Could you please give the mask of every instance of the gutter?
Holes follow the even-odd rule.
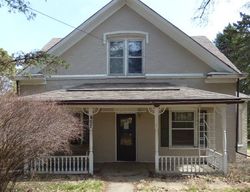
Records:
[[[213,99],[205,100],[201,99],[191,100],[64,100],[66,101],[58,100],[54,100],[54,102],[56,102],[60,104],[71,105],[77,105],[81,104],[90,105],[97,105],[95,104],[104,105],[129,105],[133,104],[140,105],[172,105],[172,104],[176,105],[181,104],[179,105],[186,104],[230,104],[241,103],[245,102],[240,99],[241,98],[237,98],[235,99]]]

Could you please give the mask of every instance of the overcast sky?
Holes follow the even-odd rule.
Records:
[[[213,40],[218,32],[222,31],[225,26],[230,22],[235,22],[240,19],[239,12],[241,11],[246,12],[243,6],[248,0],[219,0],[212,14],[210,15],[208,24],[206,26],[200,27],[192,21],[195,11],[202,0],[141,0],[146,4],[175,25],[189,35],[202,35],[206,36],[211,40]],[[52,37],[63,37],[73,30],[72,28],[57,22],[42,15],[38,14],[34,20],[28,21],[24,15],[20,13],[13,14],[8,12],[7,8],[0,8],[0,19],[1,25],[0,36],[0,47],[8,51],[10,54],[21,50],[27,52],[32,50],[39,49],[49,41]],[[65,0],[30,0],[31,4],[31,7],[76,27],[110,1],[111,0],[71,0],[73,1]]]

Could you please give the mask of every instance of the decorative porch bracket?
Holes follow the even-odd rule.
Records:
[[[93,116],[99,112],[99,108],[95,109],[91,108],[86,109],[88,110],[84,109],[83,110],[83,114],[84,112],[87,116],[88,114],[89,120],[89,173],[93,175],[94,171],[94,162],[93,145]]]
[[[150,112],[153,116],[154,114],[154,119],[155,135],[155,171],[158,172],[159,172],[159,117],[163,112],[164,114],[164,112],[166,108],[161,108],[158,106],[153,107],[155,108],[148,108],[149,114]]]

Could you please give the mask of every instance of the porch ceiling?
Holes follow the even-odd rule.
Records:
[[[108,85],[100,84],[92,85],[94,84],[90,84],[66,90],[64,89],[40,93],[23,97],[23,98],[32,100],[47,101],[53,101],[66,104],[112,104],[127,105],[131,104],[142,105],[149,105],[172,104],[188,104],[223,103],[239,103],[244,101],[241,98],[230,95],[196,89],[192,88],[184,87],[178,87],[161,84],[154,85],[150,84],[145,85],[139,84],[135,85],[131,84],[112,84]]]

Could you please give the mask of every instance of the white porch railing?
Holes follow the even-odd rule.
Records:
[[[207,160],[209,165],[214,167],[214,168],[218,170],[223,171],[223,163],[224,163],[223,159],[223,155],[220,153],[216,151],[211,149],[208,149],[207,148],[206,153],[210,158]]]
[[[38,159],[35,160],[30,163],[30,170],[31,172],[43,174],[43,173],[50,174],[87,174],[89,171],[88,166],[89,168],[89,157],[87,156],[48,156],[50,157],[45,157]]]
[[[222,165],[222,154],[220,157],[217,153],[218,156],[190,156],[160,156],[159,159],[159,172],[162,173],[209,173],[217,171],[222,171],[221,167],[217,168],[217,164],[215,165],[212,163],[219,163],[219,161],[220,161]]]

